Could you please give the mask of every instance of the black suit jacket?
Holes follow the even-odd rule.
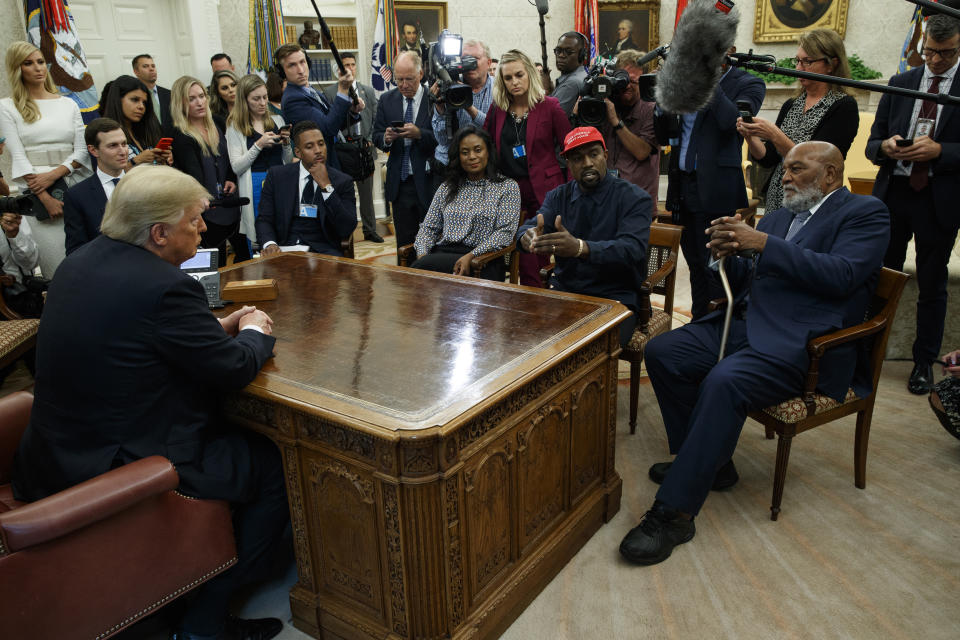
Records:
[[[65,231],[65,243],[66,255],[70,254],[81,246],[98,236],[107,200],[99,175],[95,174],[91,177],[86,179],[67,190],[64,199],[63,208]]]
[[[736,102],[740,100],[750,102],[752,114],[756,114],[761,107],[765,94],[765,84],[761,79],[737,68],[731,68],[722,79],[709,106],[698,112],[691,135],[687,163],[693,164],[690,153],[695,154],[697,171],[697,186],[701,203],[707,212],[731,212],[748,205],[742,166],[742,138],[736,130],[736,123],[739,113]],[[670,181],[667,201],[675,202],[676,181]]]
[[[204,171],[202,149],[194,138],[171,126],[167,130],[169,136],[173,138],[172,147],[175,168],[193,177],[206,188],[213,198],[217,197],[216,187],[218,183],[223,186],[228,180],[236,185],[238,180],[230,162],[225,135],[219,131],[219,155],[213,158],[216,171],[216,176]],[[215,207],[207,210],[202,216],[207,221],[226,226],[236,223],[239,219],[240,211],[239,207]]]
[[[401,173],[401,163],[404,141],[401,137],[396,139],[388,146],[384,140],[384,133],[392,121],[404,121],[404,100],[398,89],[394,89],[382,95],[377,109],[372,136],[373,143],[382,150],[390,153],[387,165],[386,198],[392,203],[398,196]],[[420,129],[421,138],[412,141],[410,155],[414,181],[421,204],[425,209],[429,208],[434,193],[426,168],[426,162],[433,157],[437,142],[432,129],[432,107],[428,98],[426,87],[413,123]]]
[[[301,191],[299,184],[300,163],[292,163],[270,168],[263,184],[256,223],[257,238],[262,248],[270,240],[282,246],[296,244],[292,235],[292,222],[299,214]],[[334,191],[325,201],[318,193],[315,200],[318,210],[317,223],[325,239],[319,243],[311,243],[311,250],[320,253],[341,256],[340,241],[350,235],[356,227],[357,217],[353,181],[349,176],[328,166],[328,172]]]
[[[228,336],[210,311],[201,285],[176,267],[144,249],[101,235],[67,257],[49,291],[38,334],[35,397],[30,424],[21,441],[14,461],[13,486],[17,499],[36,500],[127,463],[151,455],[163,455],[176,465],[183,484],[202,494],[205,482],[226,488],[243,469],[229,460],[203,459],[205,442],[213,430],[220,393],[241,389],[252,381],[271,354],[275,338],[245,329],[235,338]],[[215,490],[220,498],[237,499]]]
[[[160,112],[161,124],[164,126],[172,126],[171,105],[171,93],[169,89],[157,85],[158,98],[160,107]]]
[[[288,82],[281,101],[283,116],[285,123],[293,126],[302,121],[312,121],[318,126],[323,134],[327,148],[327,166],[339,169],[340,165],[336,155],[335,141],[339,131],[343,127],[360,119],[359,115],[350,113],[352,105],[344,100],[336,98],[331,101],[313,99],[303,88]]]
[[[937,119],[933,139],[942,145],[941,157],[931,161],[932,175],[930,179],[937,219],[944,229],[957,229],[960,223],[957,205],[960,199],[960,118],[956,114],[958,107],[945,105]],[[906,97],[884,94],[880,100],[866,150],[866,157],[880,167],[874,186],[873,195],[882,199],[886,197],[890,178],[896,166],[896,161],[887,157],[881,150],[882,142],[896,134],[906,138],[910,137],[911,118],[915,99]],[[919,67],[892,77],[888,84],[892,86],[918,90],[925,68]],[[960,96],[960,77],[955,76],[949,93],[953,96]]]

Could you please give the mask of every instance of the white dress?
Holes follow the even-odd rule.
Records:
[[[6,151],[10,154],[12,162],[11,180],[22,192],[28,186],[22,177],[27,174],[48,172],[60,164],[73,171],[64,178],[68,188],[92,175],[90,158],[84,143],[84,124],[77,104],[68,97],[36,101],[42,117],[33,123],[26,124],[10,98],[0,99],[0,136],[6,137]],[[57,267],[65,256],[65,237],[63,215],[43,221],[31,220],[30,224],[34,239],[39,249],[41,272],[45,278],[52,278]],[[80,169],[73,170],[71,164],[75,161],[82,165]]]

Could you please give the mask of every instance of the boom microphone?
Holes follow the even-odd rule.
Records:
[[[636,61],[636,66],[642,67],[657,58],[661,57],[666,58],[670,48],[671,44],[665,44],[649,52]]]
[[[721,67],[727,52],[734,45],[739,19],[739,12],[730,0],[692,0],[683,13],[677,26],[671,45],[670,55],[658,74],[656,96],[658,104],[663,111],[674,113],[692,113],[706,107],[710,102],[721,77]]]
[[[547,14],[549,9],[548,6],[548,0],[536,0],[536,7],[538,12],[541,16]]]

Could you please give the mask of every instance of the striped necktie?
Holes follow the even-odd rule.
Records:
[[[404,139],[404,144],[402,152],[401,165],[401,181],[406,180],[409,176],[411,171],[410,164],[410,151],[411,141],[408,139]],[[404,115],[404,122],[407,123],[413,122],[413,98],[405,98],[407,103]]]
[[[807,220],[811,217],[812,213],[809,211],[804,211],[795,214],[785,238],[786,241],[791,241],[803,227]]]

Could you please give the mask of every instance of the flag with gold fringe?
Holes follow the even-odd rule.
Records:
[[[77,34],[75,21],[65,0],[25,0],[24,5],[27,39],[30,43],[39,48],[48,64],[48,71],[61,94],[74,100],[78,105],[85,123],[99,116],[99,96],[88,67],[85,54]]]
[[[575,18],[575,30],[586,36],[589,44],[590,53],[588,64],[593,61],[598,54],[599,48],[599,40],[598,29],[599,17],[598,0],[575,0],[574,4]]]
[[[273,69],[274,63],[273,54],[284,42],[283,17],[279,0],[250,0],[249,5],[250,24],[249,29],[248,64],[248,72],[257,72],[264,73]]]
[[[395,86],[392,73],[394,61],[398,48],[398,36],[396,15],[393,0],[378,0],[378,12],[371,55],[371,85],[379,93],[390,89]]]

